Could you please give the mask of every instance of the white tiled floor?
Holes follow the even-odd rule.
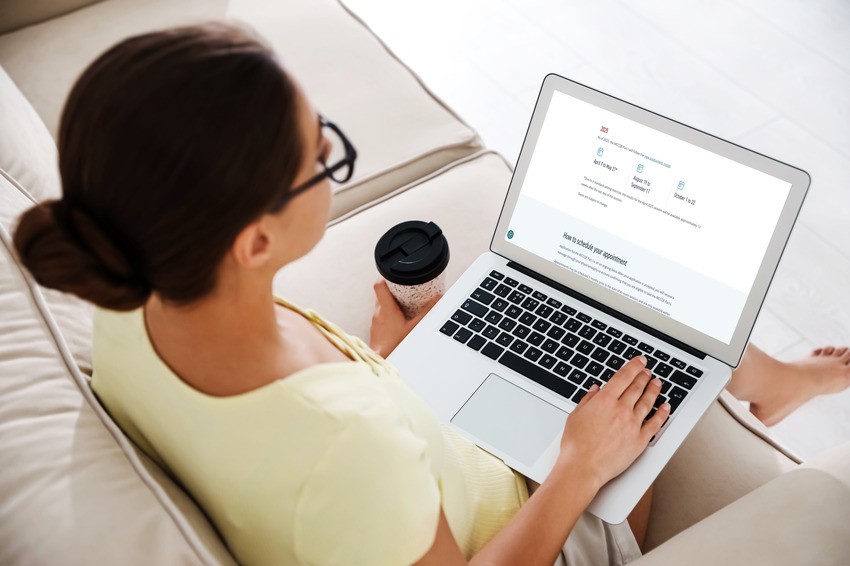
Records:
[[[850,4],[844,0],[698,0],[629,2],[625,0],[439,0],[398,2],[391,0],[344,0],[429,86],[479,132],[487,145],[503,154],[511,163],[516,160],[543,75],[555,72],[806,169],[814,181],[752,337],[755,343],[783,360],[806,355],[816,345],[850,345],[850,193],[846,181],[850,171]],[[772,430],[804,458],[841,442],[850,441],[850,393],[815,399]]]

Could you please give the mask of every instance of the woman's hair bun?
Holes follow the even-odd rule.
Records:
[[[51,200],[32,207],[21,216],[14,235],[14,243],[22,262],[40,285],[72,293],[103,308],[122,311],[132,310],[143,305],[150,295],[151,289],[138,266],[102,224],[86,211],[61,200]]]

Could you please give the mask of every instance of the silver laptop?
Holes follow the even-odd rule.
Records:
[[[610,524],[623,521],[727,383],[740,359],[810,182],[808,173],[564,78],[549,74],[544,81],[489,249],[475,261],[389,358],[410,386],[426,400],[444,422],[522,474],[542,483],[557,458],[562,430],[568,415],[592,384],[604,386],[617,369],[637,354],[646,355],[651,371],[665,383],[658,404],[669,400],[674,412],[634,465],[601,489],[588,510]]]

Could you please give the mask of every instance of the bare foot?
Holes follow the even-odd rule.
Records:
[[[850,347],[835,348],[830,346],[817,349],[807,358],[791,363],[776,362],[770,385],[759,392],[757,401],[751,400],[750,411],[767,426],[772,426],[778,423],[800,406],[814,397],[823,394],[836,393],[850,387]]]

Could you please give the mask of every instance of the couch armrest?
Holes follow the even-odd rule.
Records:
[[[850,509],[850,442],[767,483],[676,536],[635,562],[639,566],[686,563],[690,565],[744,564],[751,565],[850,564],[850,521],[847,514]]]

